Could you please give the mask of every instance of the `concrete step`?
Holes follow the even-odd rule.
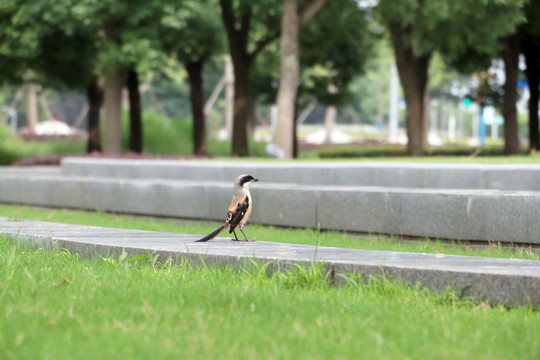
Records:
[[[417,189],[403,188],[303,185],[280,183],[269,183],[262,180],[251,187],[254,204],[251,221],[268,225],[317,228],[320,223],[321,229],[370,233],[392,234],[398,236],[425,237],[458,240],[471,240],[523,244],[540,244],[540,192]],[[0,176],[0,202],[41,206],[73,208],[192,219],[224,220],[232,194],[232,182],[198,181],[178,181],[158,179],[138,179],[68,176],[19,176],[11,174]]]
[[[254,162],[214,161],[137,160],[66,158],[62,160],[62,173],[67,176],[82,176],[159,179],[232,182],[240,174],[249,173],[266,182],[337,186],[370,186],[442,189],[482,189],[528,191],[540,191],[540,164],[490,165],[377,162]]]
[[[46,222],[13,220],[0,217],[0,232],[15,240],[35,242],[46,248],[55,247],[88,257],[107,255],[119,256],[124,250],[130,255],[149,253],[160,255],[160,259],[188,259],[198,265],[202,259],[208,265],[215,263],[234,266],[252,259],[271,263],[274,270],[287,269],[290,264],[298,264],[306,266],[323,262],[325,271],[329,271],[336,282],[344,281],[340,274],[360,274],[366,279],[371,275],[383,275],[413,284],[420,283],[431,290],[444,291],[448,285],[462,292],[463,296],[510,306],[529,304],[540,307],[540,261],[423,254],[345,249],[284,244],[261,241],[253,242],[233,242],[226,238],[218,238],[211,242],[194,243],[201,235],[179,234],[52,223]]]
[[[61,175],[61,168],[56,166],[4,166],[0,166],[0,176],[18,176],[22,177],[37,176],[56,176]]]

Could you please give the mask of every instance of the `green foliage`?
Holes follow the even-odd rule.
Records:
[[[0,165],[8,165],[20,159],[21,155],[16,142],[9,129],[4,126],[0,125]]]
[[[217,10],[217,1],[211,0],[198,2],[191,1],[182,3],[172,2],[165,4],[160,22],[159,32],[161,45],[166,52],[177,57],[178,60],[183,63],[194,62],[203,62],[212,55],[221,52],[224,47],[224,40],[220,16]]]
[[[143,117],[143,146],[145,152],[157,155],[174,154],[189,154],[191,150],[191,136],[189,123],[182,119],[178,119],[168,120],[157,114],[152,112],[144,112]],[[124,153],[129,149],[129,114],[125,111],[122,118],[123,136],[123,145]]]
[[[145,152],[158,156],[163,155],[191,155],[193,147],[192,142],[192,123],[184,119],[167,119],[156,113],[152,112],[144,112],[143,117],[143,129],[144,133],[143,140]],[[220,141],[211,137],[208,144],[210,156],[226,156],[230,155],[230,143],[226,141]],[[123,150],[127,153],[129,138],[129,115],[124,113],[122,119]],[[266,156],[264,149],[265,145],[261,143],[251,142],[252,153],[256,156]]]
[[[445,62],[442,56],[438,53],[435,53],[431,61],[430,72],[430,78],[428,91],[431,99],[438,99],[444,101],[448,101],[456,104],[461,103],[463,99],[452,92],[452,87],[469,88],[471,80],[469,76],[465,76],[460,74]]]
[[[377,6],[377,12],[379,19],[391,29],[392,35],[401,37],[405,44],[412,47],[417,55],[441,51],[445,57],[451,59],[473,48],[479,54],[495,55],[500,48],[499,38],[514,32],[517,25],[524,21],[523,8],[526,0],[473,0],[465,2],[457,1],[435,0],[424,2],[416,0],[380,0]],[[440,34],[446,34],[442,38]]]
[[[0,27],[4,36],[0,37],[0,61],[8,65],[1,68],[2,74],[1,79],[17,83],[27,80],[36,81],[44,85],[49,85],[57,87],[64,86],[81,89],[85,84],[91,71],[95,53],[94,40],[95,35],[82,26],[74,28],[70,10],[71,0],[62,0],[51,2],[43,0],[39,1],[16,0],[11,2],[14,6],[0,8]]]
[[[375,39],[369,28],[366,13],[355,1],[347,0],[333,0],[324,5],[321,11],[303,27],[300,36],[300,60],[303,71],[301,91],[315,95],[322,104],[338,104],[346,100],[349,94],[348,89],[349,84],[353,78],[363,72],[365,64],[372,53],[373,44]],[[340,90],[336,93],[329,93],[328,88],[332,84]]]
[[[84,90],[87,85],[94,70],[95,56],[96,49],[93,36],[89,35],[82,31],[77,31],[67,35],[63,30],[55,29],[41,37],[39,54],[31,63],[32,69],[37,72],[36,76],[36,80],[39,84],[56,88],[68,88],[80,90]]]
[[[260,103],[266,105],[272,105],[276,102],[278,87],[280,72],[280,61],[279,42],[273,42],[267,46],[266,50],[257,57],[251,71],[249,88],[251,96]]]
[[[97,48],[97,57],[96,67],[99,74],[111,69],[125,68],[131,64],[136,64],[138,71],[144,76],[151,69],[156,69],[162,64],[161,55],[157,46],[158,35],[156,27],[151,25],[157,23],[162,13],[163,5],[161,1],[123,0],[106,0],[102,1],[86,0],[65,0],[69,3],[70,15],[69,20],[63,25],[63,29],[68,32],[84,30],[94,35]]]
[[[168,114],[172,114],[173,117],[187,118],[191,117],[191,112],[189,100],[189,86],[187,82],[187,74],[183,66],[173,59],[169,58],[169,62],[161,72],[155,72],[149,82],[152,90],[160,102],[164,110]],[[143,106],[146,110],[156,106],[142,93]]]
[[[525,5],[524,12],[526,16],[527,21],[522,27],[525,33],[533,37],[537,45],[540,45],[540,41],[539,37],[540,33],[540,0],[529,0]]]
[[[448,63],[461,72],[469,73],[476,70],[482,70],[488,68],[491,60],[497,57],[502,49],[500,39],[515,32],[517,26],[525,21],[523,7],[526,1],[473,1],[465,6],[456,4],[454,26],[464,30],[455,31],[449,42],[443,44],[441,51]]]
[[[29,28],[27,21],[35,13],[32,9],[36,7],[26,4],[22,1],[3,1],[0,6],[0,84],[11,83],[17,83],[21,81],[27,69],[28,61],[33,55],[38,43],[38,33],[36,28]]]
[[[388,104],[390,77],[390,67],[394,60],[393,54],[390,46],[386,40],[382,40],[374,43],[373,55],[368,58],[366,64],[365,74],[361,76],[357,76],[351,84],[349,88],[351,99],[351,104],[358,113],[362,123],[374,124],[378,120],[387,119],[389,110]],[[340,116],[344,116],[343,112],[340,112]],[[353,122],[353,118],[349,120],[348,122]]]

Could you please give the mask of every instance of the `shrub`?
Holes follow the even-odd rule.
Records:
[[[406,151],[406,147],[402,145],[374,145],[370,146],[356,145],[346,145],[344,146],[334,146],[321,148],[318,153],[320,158],[359,158],[363,157],[367,158],[376,157],[402,157],[407,156]],[[489,145],[482,147],[475,147],[452,145],[437,147],[429,147],[425,149],[425,155],[430,156],[469,156],[474,154],[476,156],[503,156],[503,147],[496,145]],[[527,152],[527,148],[522,148],[521,153],[525,155]]]
[[[192,123],[190,119],[186,119],[178,118],[168,119],[154,112],[144,112],[143,117],[143,152],[158,155],[193,155],[192,127]],[[229,156],[231,152],[231,146],[229,141],[222,141],[207,135],[207,144],[209,156]],[[124,113],[123,120],[123,149],[127,152],[129,140],[129,120],[128,113]],[[265,144],[250,141],[250,152],[256,156],[266,156],[265,149]]]

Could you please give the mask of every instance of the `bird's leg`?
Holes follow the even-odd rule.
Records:
[[[246,239],[238,239],[237,235],[236,234],[234,230],[233,233],[235,235],[235,239],[230,239],[233,241],[237,241],[250,242],[255,240],[249,240],[245,234],[242,229],[242,227],[239,227],[240,231],[241,231],[245,238]]]
[[[243,231],[243,227],[244,226],[240,227],[240,231],[241,231],[245,238],[244,242],[245,241],[248,241],[246,242],[252,241],[256,241],[254,240],[249,240]]]

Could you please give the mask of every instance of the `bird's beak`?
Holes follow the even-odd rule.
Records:
[[[253,182],[258,182],[259,180],[255,178],[254,177]]]

